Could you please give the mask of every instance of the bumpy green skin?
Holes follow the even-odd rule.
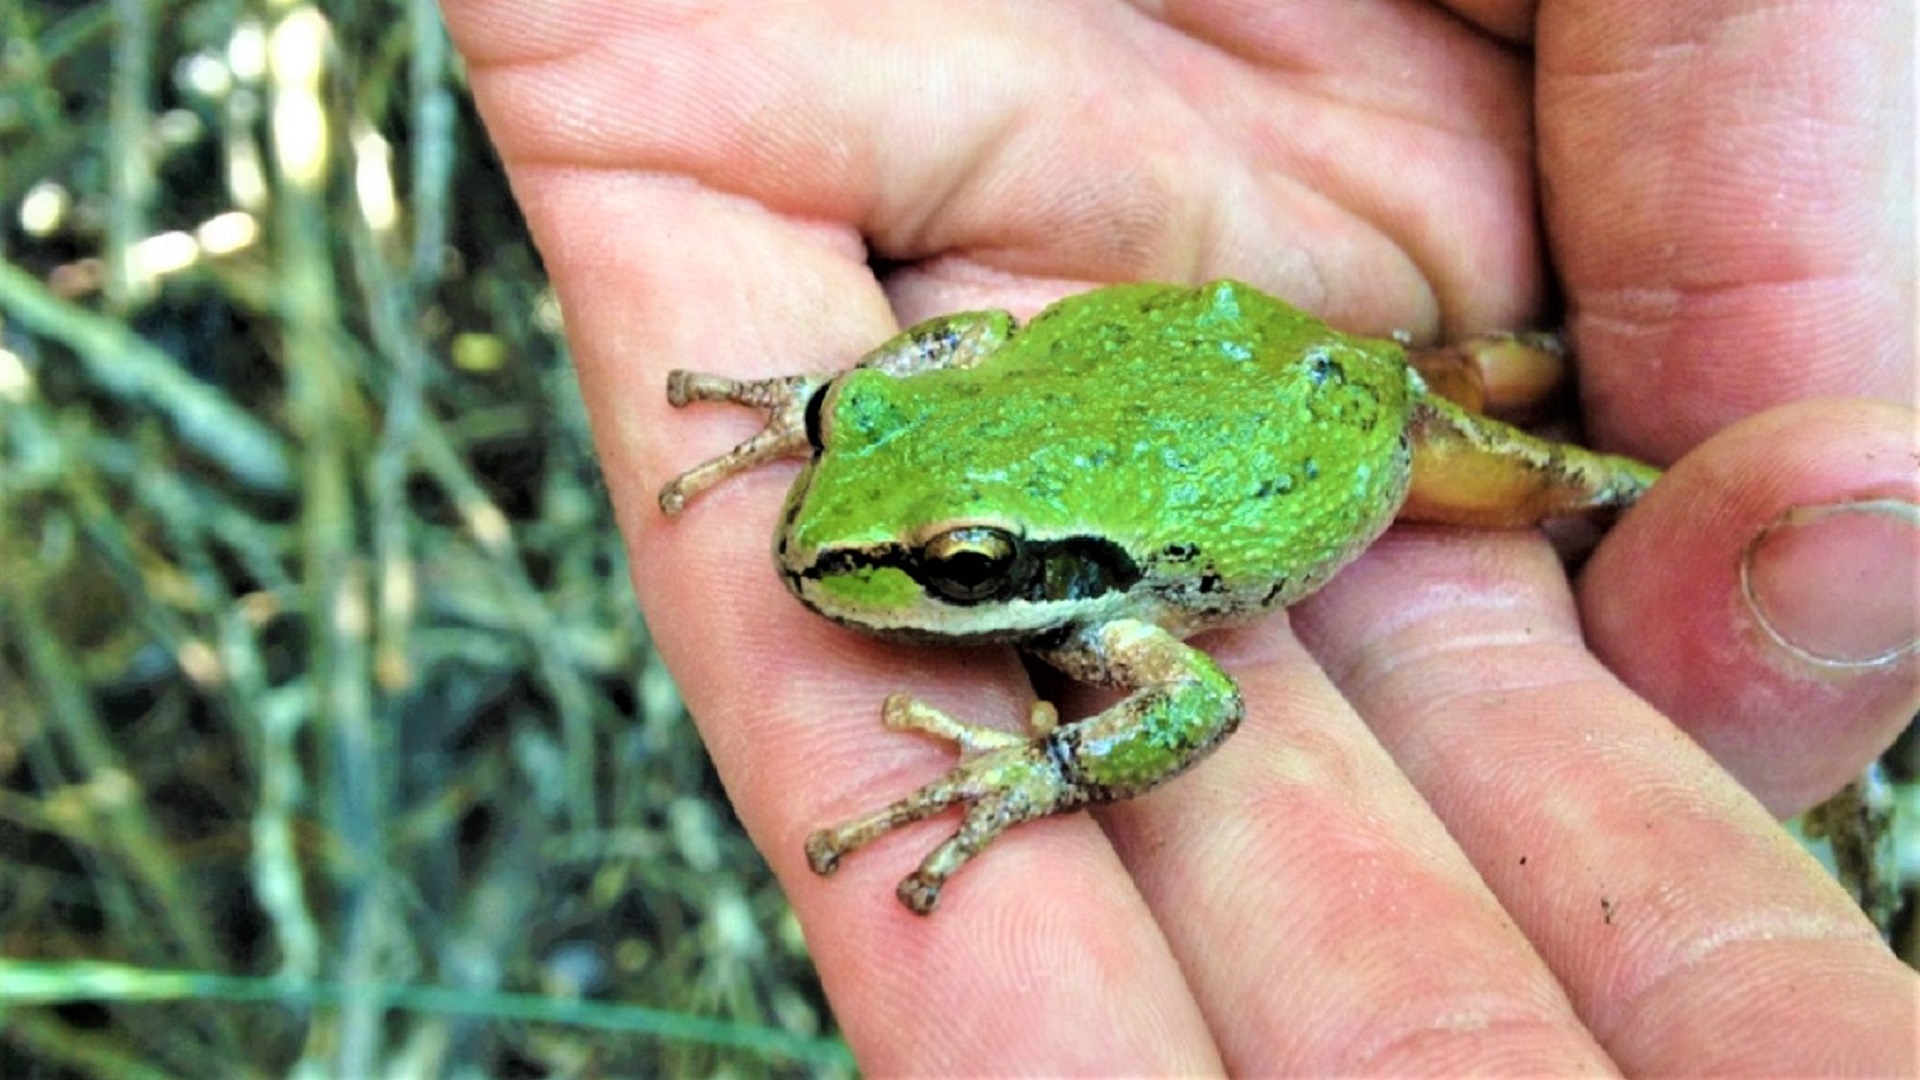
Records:
[[[920,371],[904,379],[861,369],[841,377],[829,400],[825,448],[792,493],[780,559],[801,598],[828,615],[875,632],[946,639],[1017,638],[1077,620],[1133,614],[1185,632],[1288,602],[1311,591],[1382,532],[1402,501],[1408,478],[1407,422],[1413,396],[1403,356],[1393,343],[1351,338],[1246,285],[1225,281],[1195,289],[1150,284],[1114,286],[1056,303],[975,366]],[[906,544],[964,522],[998,525],[1036,542],[1091,534],[1124,550],[1142,575],[1128,597],[962,611],[929,599],[904,574],[863,566],[855,573],[806,579],[792,571],[814,566],[824,552]]]

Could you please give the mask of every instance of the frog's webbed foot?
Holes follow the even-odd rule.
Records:
[[[898,885],[899,900],[918,915],[931,913],[947,880],[998,835],[1018,823],[1096,803],[1141,794],[1197,762],[1235,727],[1243,711],[1237,686],[1210,659],[1156,626],[1128,619],[1082,630],[1042,656],[1081,681],[1129,688],[1130,696],[1098,714],[1061,726],[1052,706],[1042,701],[1033,706],[1030,737],[965,723],[902,694],[888,698],[882,715],[889,729],[918,731],[959,745],[963,759],[945,775],[886,807],[811,835],[805,845],[810,864],[817,873],[830,874],[846,854],[895,829],[960,803],[967,805],[960,828]]]
[[[908,695],[893,695],[883,705],[883,721],[890,730],[914,730],[959,746],[962,760],[945,775],[881,809],[810,834],[805,845],[810,866],[817,874],[832,874],[843,856],[895,829],[933,815],[955,804],[968,804],[960,829],[924,859],[919,868],[901,882],[896,893],[903,904],[918,914],[928,914],[936,907],[943,883],[993,839],[1012,825],[1073,807],[1085,800],[1046,749],[1058,717],[1051,703],[1035,702],[1030,719],[1031,737],[964,722]]]
[[[826,376],[807,375],[745,381],[709,374],[675,369],[668,376],[668,400],[675,408],[697,401],[721,401],[744,405],[766,412],[768,419],[762,430],[726,454],[692,468],[664,486],[658,496],[662,512],[675,516],[693,496],[729,477],[780,458],[807,454],[810,448],[806,430],[806,411],[814,393],[829,380]]]

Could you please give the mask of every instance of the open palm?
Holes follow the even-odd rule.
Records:
[[[1913,57],[1889,8],[1857,4],[1846,19],[1716,3],[1112,2],[448,2],[448,19],[560,295],[642,602],[742,817],[789,889],[848,1038],[874,1072],[1246,1072],[1910,1070],[1913,981],[1769,817],[1818,800],[1882,746],[1916,705],[1911,608],[1903,600],[1837,626],[1816,588],[1759,618],[1741,598],[1742,552],[1787,508],[1861,505],[1750,581],[1819,571],[1821,542],[1913,574],[1912,412],[1889,404],[1912,385],[1912,185],[1897,140]],[[1398,531],[1288,618],[1202,641],[1243,682],[1249,720],[1219,755],[1161,793],[1103,812],[1024,825],[953,882],[939,916],[920,921],[895,905],[892,884],[939,835],[931,824],[885,839],[826,883],[805,870],[802,836],[940,773],[946,751],[879,730],[879,701],[904,689],[970,719],[1018,725],[1033,691],[1013,655],[887,647],[817,621],[783,594],[765,553],[787,472],[773,468],[727,483],[669,526],[651,502],[660,482],[748,432],[747,415],[668,413],[661,386],[675,365],[757,376],[839,368],[904,322],[958,307],[1031,311],[1063,293],[1112,280],[1242,278],[1356,332],[1446,336],[1542,319],[1553,265],[1580,345],[1589,429],[1613,446],[1679,465],[1597,553],[1576,603],[1553,553],[1535,536]]]

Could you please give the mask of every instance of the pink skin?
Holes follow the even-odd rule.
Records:
[[[873,1073],[1543,1072],[1913,1072],[1915,983],[1769,817],[1817,800],[1887,742],[1918,703],[1913,654],[1867,669],[1811,663],[1760,632],[1739,591],[1739,555],[1787,508],[1916,495],[1913,412],[1894,404],[1913,390],[1912,40],[1894,5],[1572,2],[1317,0],[1302,3],[983,0],[961,3],[448,0],[448,19],[562,299],[641,600],[743,819],[789,888],[843,1029]],[[906,829],[818,880],[802,861],[803,835],[938,774],[949,752],[878,728],[879,702],[904,689],[969,719],[1024,720],[1030,689],[1011,654],[888,647],[827,625],[786,597],[765,559],[786,467],[732,479],[667,524],[652,503],[660,482],[750,431],[750,414],[669,412],[663,373],[678,365],[753,377],[842,365],[905,320],[987,303],[1025,311],[1091,282],[1240,276],[1356,330],[1447,336],[1539,320],[1548,258],[1563,276],[1593,431],[1604,445],[1679,465],[1602,546],[1575,593],[1536,536],[1401,529],[1288,618],[1203,641],[1245,684],[1249,718],[1227,747],[1188,778],[1108,813],[1023,825],[954,881],[938,916],[922,921],[897,906],[891,886],[950,823]]]

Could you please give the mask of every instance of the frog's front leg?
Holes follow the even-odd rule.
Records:
[[[668,483],[658,495],[659,505],[667,516],[677,515],[695,495],[729,477],[781,458],[804,456],[812,450],[816,433],[809,427],[820,406],[820,396],[835,379],[824,375],[787,376],[760,380],[738,380],[725,376],[677,369],[668,373],[668,403],[677,408],[698,401],[719,401],[748,406],[768,415],[763,429],[727,453],[694,467]],[[991,310],[939,316],[911,326],[863,355],[855,366],[898,377],[936,369],[972,367],[1003,346],[1016,330],[1016,321],[1005,311]]]
[[[1018,327],[1012,315],[1004,310],[984,310],[949,314],[928,319],[909,327],[864,355],[856,366],[898,377],[936,369],[973,367],[1006,344]]]
[[[1067,725],[1057,725],[1051,705],[1036,703],[1029,737],[962,722],[904,695],[888,699],[883,716],[889,728],[917,730],[959,745],[962,761],[944,776],[884,808],[811,835],[805,844],[810,864],[817,873],[831,874],[843,856],[892,830],[958,804],[967,804],[961,827],[899,884],[898,897],[909,909],[924,915],[936,908],[943,883],[1001,832],[1023,821],[1140,794],[1183,771],[1208,753],[1238,724],[1244,710],[1237,686],[1210,658],[1155,625],[1132,620],[1119,620],[1080,631],[1040,656],[1079,680],[1132,690],[1127,698],[1098,714]]]

